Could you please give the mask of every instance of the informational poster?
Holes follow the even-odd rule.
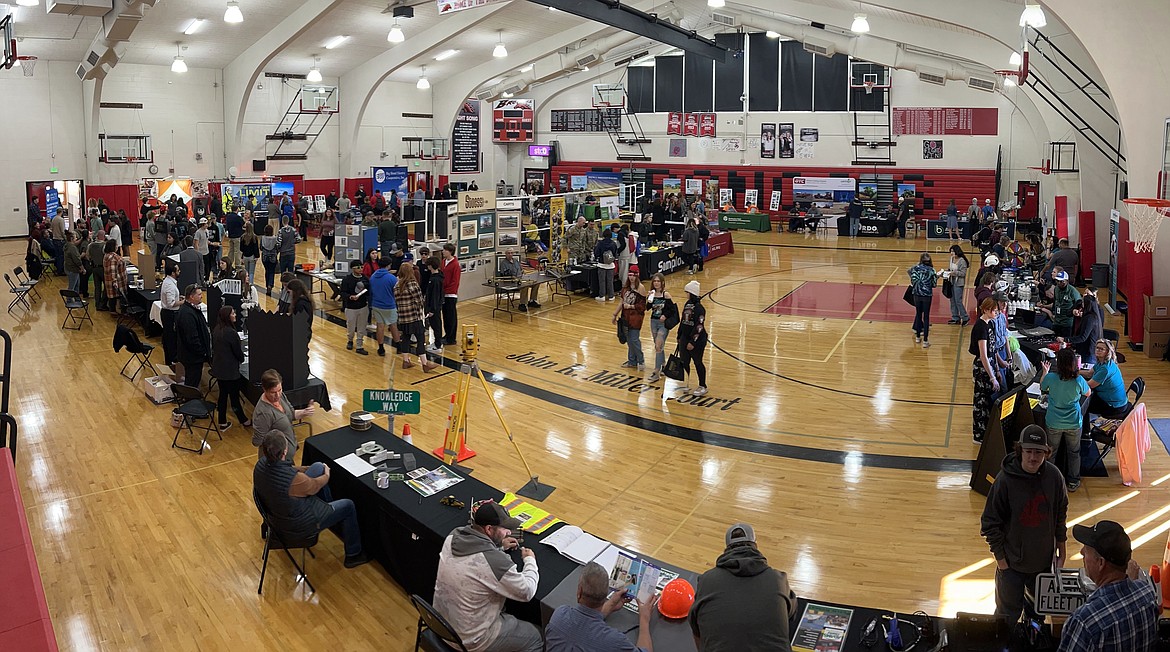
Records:
[[[551,110],[550,129],[553,132],[612,132],[621,130],[623,108],[592,108],[583,109]]]
[[[466,191],[459,193],[458,200],[455,206],[455,211],[462,216],[464,214],[476,214],[495,210],[497,193],[493,190],[488,191]]]
[[[682,185],[682,180],[679,178],[665,178],[663,181],[663,194],[677,194],[681,191]]]
[[[720,188],[718,179],[708,179],[706,185],[706,191],[704,197],[708,209],[712,208],[716,206],[716,200],[719,196]]]
[[[581,191],[586,189],[588,181],[586,175],[572,175],[570,179],[570,187],[571,191]]]
[[[193,208],[192,179],[161,179],[155,181],[151,195],[165,201],[173,194],[185,202],[189,215]],[[258,196],[263,199],[263,207],[257,200],[258,208],[266,208],[271,198],[272,184],[249,184],[245,187],[254,186]],[[230,185],[225,184],[222,188],[223,194],[226,199]]]
[[[480,139],[480,101],[473,99],[467,99],[462,104],[457,114],[452,132],[452,149],[451,170],[452,174],[472,174],[481,172]]]
[[[683,135],[683,114],[679,112],[670,112],[668,114],[666,134],[668,135]]]
[[[904,199],[910,201],[912,205],[916,197],[916,184],[906,184],[897,184],[897,193],[898,201],[900,202]]]
[[[876,208],[876,203],[878,195],[878,184],[870,182],[862,182],[858,184],[857,195],[863,207],[871,209]]]
[[[769,206],[769,211],[779,211],[781,207],[782,194],[780,190],[772,190]]]
[[[763,123],[761,126],[761,158],[772,159],[776,157],[776,123]]]
[[[492,126],[493,142],[501,143],[524,142],[535,142],[535,100],[529,99],[508,98],[495,101],[493,108],[493,119]]]
[[[392,167],[371,167],[372,191],[385,197],[387,193],[396,193],[401,203],[406,199],[408,192],[408,168],[404,166],[396,166]]]
[[[745,208],[754,206],[758,206],[758,189],[746,189],[745,192]]]
[[[823,209],[830,209],[836,212],[844,212],[850,202],[856,193],[856,180],[852,178],[822,177],[794,177],[793,181],[793,202],[798,204],[805,205],[815,204]]]
[[[801,142],[811,143],[819,141],[819,128],[801,128],[799,136]]]
[[[924,107],[893,107],[891,111],[892,128],[894,135],[998,135],[998,108]]]
[[[703,179],[690,178],[686,180],[686,195],[698,195],[702,194]]]
[[[314,212],[319,214],[323,214],[326,210],[326,195],[314,195]]]
[[[599,198],[605,196],[615,195],[619,197],[619,205],[625,205],[625,190],[622,184],[622,175],[620,172],[616,173],[606,172],[588,172],[586,176],[586,189]]]
[[[568,262],[568,251],[565,237],[566,225],[565,221],[566,211],[566,202],[563,196],[549,198],[550,226],[550,262],[555,265]]]
[[[840,652],[853,614],[853,610],[808,603],[793,636],[791,648],[794,652]]]
[[[943,140],[923,140],[922,148],[924,160],[939,160],[943,158]]]
[[[1118,268],[1118,246],[1120,214],[1118,210],[1114,209],[1110,211],[1110,222],[1109,231],[1110,235],[1109,254],[1110,275],[1109,292],[1109,304],[1116,308],[1117,282]]]
[[[721,188],[719,194],[719,203],[720,207],[729,206],[734,207],[734,191],[730,188]]]
[[[683,119],[683,135],[688,136],[699,136],[699,115],[692,113],[685,113]]]
[[[698,135],[701,137],[715,137],[717,128],[716,113],[703,113],[699,114],[699,131]]]
[[[56,217],[61,208],[59,192],[54,188],[50,187],[45,190],[45,202],[46,214],[50,220]]]
[[[779,153],[779,158],[794,158],[795,154],[794,141],[794,124],[790,123],[780,123],[778,126],[778,132],[777,136]]]
[[[675,158],[687,158],[687,140],[684,138],[670,138],[669,143],[668,156]]]

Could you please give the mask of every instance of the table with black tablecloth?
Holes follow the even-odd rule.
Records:
[[[160,289],[151,290],[139,289],[135,287],[130,287],[127,291],[126,295],[130,304],[134,306],[143,308],[144,312],[140,320],[140,323],[146,336],[161,336],[162,330],[160,325],[152,322],[149,316],[153,303],[160,300]]]
[[[349,498],[356,504],[364,551],[381,564],[406,592],[432,600],[440,553],[445,538],[454,528],[468,524],[470,505],[477,500],[490,499],[501,500],[505,493],[464,473],[456,472],[463,481],[433,496],[423,497],[403,482],[392,482],[388,489],[377,489],[372,473],[357,479],[337,464],[330,464],[332,470],[330,484],[334,499]],[[376,425],[369,430],[361,432],[344,427],[306,439],[303,446],[303,464],[332,461],[352,453],[365,442],[374,441],[393,452],[414,454],[417,466],[433,470],[443,463],[438,459]],[[517,617],[540,625],[540,601],[579,566],[539,542],[562,526],[558,525],[540,535],[524,534],[524,545],[536,553],[540,578],[536,598],[525,604],[509,602],[508,611]],[[443,506],[439,500],[449,494],[466,504],[463,509]],[[392,472],[404,472],[401,459],[385,462]],[[519,565],[522,559],[516,550],[511,556]],[[517,471],[517,482],[524,480],[522,471]]]
[[[687,260],[683,253],[681,243],[667,243],[658,245],[652,252],[647,248],[638,254],[638,262],[641,280],[648,280],[654,273],[661,273],[667,275],[686,268]]]
[[[859,219],[860,227],[857,235],[864,237],[888,237],[894,233],[897,227],[896,222],[887,219],[875,217],[864,217]],[[850,235],[850,220],[846,217],[841,217],[837,219],[836,226],[838,236],[846,237]]]

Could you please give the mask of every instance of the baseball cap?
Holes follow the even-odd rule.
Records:
[[[757,540],[753,529],[750,525],[741,522],[733,525],[727,530],[725,537],[726,545],[729,546],[739,543],[753,543]]]
[[[692,280],[684,286],[684,291],[691,294],[695,296],[701,296],[700,282]]]
[[[636,264],[631,264],[627,273],[636,275],[640,274],[640,267]]]
[[[475,511],[473,520],[476,525],[483,526],[498,526],[512,530],[518,530],[521,526],[521,522],[519,519],[509,516],[502,506],[494,502],[485,502]]]
[[[986,257],[984,262],[985,266],[992,267],[999,265],[1000,261],[996,255],[992,254]]]
[[[1067,272],[1062,271],[1054,273],[1052,278],[1056,281],[1068,281],[1069,279]]]
[[[1128,565],[1132,555],[1131,539],[1121,525],[1113,521],[1103,520],[1091,527],[1080,525],[1073,525],[1073,535],[1076,540],[1087,546],[1092,548],[1103,558],[1115,566],[1124,567]]]
[[[1046,430],[1042,427],[1034,424],[1026,427],[1022,430],[1019,442],[1022,449],[1048,450]]]
[[[996,302],[1007,302],[1009,299],[1005,292],[999,291],[1001,292],[995,292],[993,297]]]

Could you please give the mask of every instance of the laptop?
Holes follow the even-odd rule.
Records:
[[[1020,308],[1015,310],[1014,321],[1016,328],[1020,330],[1034,327],[1036,322],[1036,313],[1032,310]]]

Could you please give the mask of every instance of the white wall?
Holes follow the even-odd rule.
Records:
[[[403,117],[402,113],[430,114],[432,110],[432,90],[418,90],[413,83],[406,83],[385,81],[380,84],[365,111],[362,124],[359,128],[358,142],[352,157],[354,169],[344,170],[342,177],[369,176],[371,166],[406,165],[413,170],[425,170],[438,171],[438,166],[431,170],[433,164],[401,158],[418,147],[402,141],[403,137],[433,137],[433,119]],[[342,88],[342,111],[346,109],[344,88]]]

